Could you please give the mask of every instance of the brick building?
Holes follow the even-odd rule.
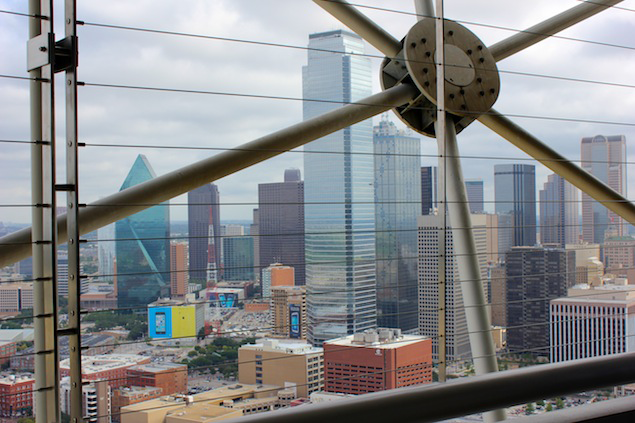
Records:
[[[428,383],[432,383],[432,342],[429,338],[413,335],[402,335],[399,329],[380,328],[324,342],[325,380],[325,391],[349,394],[361,394]]]
[[[127,386],[157,387],[162,389],[162,395],[181,394],[187,393],[188,374],[186,365],[174,363],[154,363],[150,364],[143,364],[130,367],[126,370],[127,376]]]
[[[35,380],[28,377],[19,377],[12,376],[0,379],[0,416],[7,417],[22,415],[31,415],[33,404],[33,392],[35,384]]]
[[[82,379],[91,381],[103,379],[109,381],[109,387],[113,390],[119,387],[129,385],[127,370],[131,367],[143,364],[150,364],[150,357],[138,355],[126,354],[112,354],[108,355],[82,356]],[[65,359],[60,362],[60,377],[70,376],[70,366],[69,359]]]

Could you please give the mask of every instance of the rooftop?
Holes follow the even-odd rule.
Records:
[[[241,346],[241,349],[252,350],[259,350],[275,352],[281,352],[289,354],[296,354],[300,355],[313,354],[319,354],[323,353],[323,349],[318,347],[313,346],[304,341],[285,340],[264,338],[259,340],[254,344],[249,344]]]
[[[109,354],[107,355],[85,356],[82,357],[82,372],[84,375],[115,369],[119,367],[127,367],[136,365],[149,360],[149,358],[145,356],[130,354]],[[65,359],[60,362],[60,368],[69,369],[69,359]]]
[[[426,337],[417,335],[405,335],[398,329],[377,328],[379,329],[370,329],[360,333],[330,340],[325,342],[325,344],[333,345],[357,347],[368,347],[386,349],[395,349],[401,347],[418,343],[430,339]]]

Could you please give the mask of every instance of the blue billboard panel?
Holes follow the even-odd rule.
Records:
[[[163,339],[172,338],[172,311],[171,307],[150,307],[148,314],[148,326],[150,339]]]
[[[238,299],[238,295],[236,293],[232,293],[218,292],[213,291],[208,293],[208,301],[211,307],[231,308],[237,306]]]
[[[301,324],[302,326],[301,317],[301,309],[299,305],[295,304],[289,304],[289,334],[290,338],[301,338]]]

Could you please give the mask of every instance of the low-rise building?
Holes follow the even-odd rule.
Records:
[[[124,407],[157,398],[162,396],[162,389],[158,387],[148,386],[130,386],[128,387],[121,387],[112,391],[112,422],[116,423],[121,421],[121,408]]]
[[[107,380],[111,389],[129,385],[127,370],[131,367],[142,364],[147,364],[151,361],[150,357],[130,354],[112,354],[108,355],[82,356],[82,376],[84,380]],[[60,362],[60,377],[70,376],[70,366],[69,359],[65,359]]]
[[[87,417],[86,422],[93,423],[110,423],[110,417],[112,409],[111,404],[111,391],[107,381],[103,380],[87,382],[82,388],[83,396],[83,415]],[[60,383],[60,399],[61,411],[67,414],[71,413],[71,398],[70,400],[71,386],[70,377],[63,377]]]
[[[136,386],[157,387],[162,389],[162,395],[183,394],[187,393],[188,377],[188,369],[187,365],[175,363],[150,363],[148,364],[142,364],[130,367],[126,370],[127,376],[127,385],[132,386]]]
[[[0,416],[5,417],[15,417],[24,415],[28,415],[32,414],[35,381],[33,378],[26,376],[11,376],[0,379]]]
[[[305,342],[289,340],[261,339],[255,344],[249,344],[241,346],[238,352],[239,374],[239,383],[252,384],[265,384],[283,386],[295,385],[296,392],[298,397],[307,397],[313,392],[323,390],[324,378],[324,368],[323,349],[312,346]]]

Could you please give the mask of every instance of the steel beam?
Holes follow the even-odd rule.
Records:
[[[434,18],[435,16],[435,12],[433,2],[433,0],[414,0],[415,6],[415,10],[417,14],[417,20],[421,20],[427,17]]]
[[[480,122],[547,167],[624,219],[631,224],[635,224],[635,205],[624,197],[596,178],[558,153],[550,147],[493,109],[489,113],[482,115],[478,118]]]
[[[625,384],[635,381],[635,352],[574,361],[536,366],[453,380],[446,383],[391,390],[362,395],[342,401],[300,407],[230,419],[227,423],[321,423],[346,423],[352,421],[362,421],[366,423],[382,423],[396,419],[401,423],[434,422],[529,402],[609,386]]]
[[[80,234],[85,234],[199,187],[300,146],[334,132],[411,101],[419,95],[419,91],[412,85],[402,84],[356,102],[257,139],[236,148],[226,151],[99,200],[79,210]],[[0,268],[27,257],[31,254],[31,228],[26,228],[0,239]],[[60,215],[58,219],[59,238],[63,239],[67,236],[66,215]]]
[[[623,1],[624,0],[592,0],[594,1],[584,2],[557,15],[499,42],[489,47],[489,49],[496,61],[502,60],[553,35],[606,9]]]
[[[468,200],[460,161],[460,157],[454,123],[448,118],[445,133],[445,183],[448,212],[452,236],[452,243],[459,274],[459,280],[453,283],[460,283],[464,306],[471,351],[477,376],[497,372],[498,368],[495,348],[491,332],[491,323],[489,317],[478,260],[476,245],[474,239]],[[484,417],[484,422],[492,422],[505,420],[505,411],[502,409],[485,412]]]
[[[396,57],[402,48],[400,40],[399,41],[344,0],[313,0],[317,5],[321,7],[372,45],[378,50],[388,57]]]

